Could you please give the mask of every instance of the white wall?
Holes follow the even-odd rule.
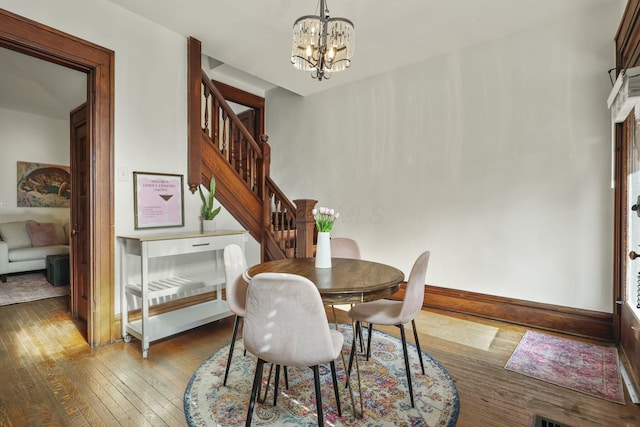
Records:
[[[187,163],[187,128],[186,81],[187,41],[184,37],[104,0],[63,0],[55,1],[31,0],[27,2],[20,0],[0,0],[0,7],[115,51],[115,189],[114,193],[115,211],[115,235],[149,234],[200,230],[200,200],[197,194],[191,194],[186,187]],[[185,227],[170,229],[134,230],[133,171],[179,174],[185,175]],[[250,264],[259,262],[259,248],[252,238],[247,243],[247,259]],[[221,212],[218,221],[218,228],[241,228],[227,212]],[[115,263],[115,281],[119,283],[119,254],[116,246]],[[114,287],[117,302],[119,297],[118,286]]]
[[[273,150],[272,174],[290,198],[313,198],[342,212],[334,234],[352,236],[360,241],[364,257],[399,266],[407,275],[414,260],[426,248],[433,252],[426,280],[433,285],[601,311],[611,312],[612,213],[613,195],[609,187],[609,125],[605,102],[610,86],[606,72],[614,64],[612,41],[620,18],[619,7],[610,6],[570,20],[449,55],[303,99],[277,90],[267,94],[267,130]],[[187,170],[186,125],[186,39],[103,0],[0,0],[1,7],[115,51],[115,235],[141,233],[134,230],[132,171],[185,174]],[[185,230],[199,229],[199,198],[185,190]],[[258,248],[252,245],[247,253],[249,264],[257,261]],[[217,224],[234,222],[225,212]]]
[[[334,228],[335,236],[349,236],[359,240],[364,258],[396,265],[408,274],[415,258],[424,250],[432,251],[426,282],[438,286],[605,312],[612,312],[612,288],[613,194],[610,185],[610,124],[605,102],[611,87],[607,71],[614,66],[614,38],[621,14],[620,5],[611,5],[571,19],[450,54],[360,82],[303,98],[279,89],[267,93],[267,131],[272,149],[272,175],[289,198],[312,198],[342,213]]]
[[[0,222],[18,220],[27,218],[42,221],[54,220],[60,222],[66,222],[69,217],[69,208],[17,207],[17,161],[22,161],[69,166],[69,120],[62,120],[0,108],[0,149],[2,154],[0,158],[0,203]]]

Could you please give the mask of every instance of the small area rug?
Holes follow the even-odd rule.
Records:
[[[429,311],[423,311],[416,318],[416,326],[419,332],[431,336],[485,351],[488,351],[499,330],[499,328],[446,315],[443,315]],[[347,312],[351,309],[351,305],[335,305],[334,308]],[[406,326],[410,329],[410,324]]]
[[[536,332],[532,331],[527,331],[504,367],[506,369],[554,384],[620,404],[625,404],[620,371],[618,353],[615,347],[600,346]]]
[[[424,351],[423,356],[426,375],[422,375],[416,347],[408,343],[415,403],[415,408],[411,408],[407,387],[401,341],[394,337],[376,330],[372,341],[372,356],[370,360],[359,359],[364,408],[364,418],[354,419],[350,396],[346,386],[342,359],[336,362],[342,411],[342,417],[338,417],[329,366],[321,366],[321,388],[325,424],[332,426],[432,426],[454,427],[456,423],[460,406],[456,386],[445,369]],[[244,355],[243,341],[239,339],[236,344],[226,388],[222,385],[229,346],[223,347],[203,362],[194,374],[186,389],[184,399],[184,410],[189,426],[244,426],[255,368],[255,357],[248,353]],[[306,426],[317,425],[317,418],[312,370],[308,368],[296,368],[288,367],[289,389],[285,389],[282,373],[277,404],[273,407],[273,383],[265,403],[256,403],[252,426]],[[351,337],[351,326],[339,325],[345,337],[343,354],[347,360]],[[352,373],[355,396],[358,389],[355,368]],[[265,385],[268,369],[265,367]]]
[[[426,311],[417,322],[417,327],[419,331],[428,335],[482,350],[488,351],[499,329],[495,327],[489,326],[479,323]]]
[[[55,297],[69,295],[70,289],[69,285],[55,287],[49,283],[42,272],[31,273],[7,276],[7,283],[0,282],[0,306],[26,302]]]

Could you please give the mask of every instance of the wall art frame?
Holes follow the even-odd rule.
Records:
[[[145,172],[133,172],[135,229],[142,229],[176,227],[184,227],[184,210],[183,175]]]
[[[37,207],[60,208],[70,208],[71,190],[71,182],[70,167],[61,165],[21,161],[17,161],[17,207]]]

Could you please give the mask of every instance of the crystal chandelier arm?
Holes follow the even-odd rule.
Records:
[[[304,61],[314,68],[316,67],[317,62],[313,62],[307,59],[306,57],[298,55],[292,55],[291,60],[292,64],[295,64],[295,59],[300,59]]]

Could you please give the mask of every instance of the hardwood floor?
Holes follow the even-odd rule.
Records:
[[[233,317],[151,344],[147,361],[141,358],[140,342],[134,339],[129,345],[122,342],[97,349],[88,348],[80,324],[68,315],[68,304],[64,296],[30,303],[0,307],[0,426],[134,426],[153,425],[184,426],[183,393],[193,372],[213,352],[229,342],[233,325]],[[533,379],[502,369],[525,331],[523,327],[466,317],[471,320],[501,328],[487,352],[425,335],[420,336],[422,347],[445,368],[456,382],[462,407],[456,426],[532,426],[535,413],[574,427],[607,426],[640,426],[640,407],[632,404],[627,394],[626,405],[615,404]],[[394,328],[387,331],[396,334]]]

